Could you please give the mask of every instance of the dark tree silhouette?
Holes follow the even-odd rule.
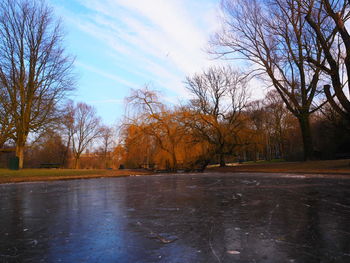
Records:
[[[273,0],[262,1],[254,0],[222,0],[222,9],[224,14],[223,25],[223,30],[217,33],[212,43],[217,47],[214,53],[227,58],[243,59],[251,64],[254,70],[252,72],[268,82],[268,84],[274,87],[290,112],[298,119],[303,137],[304,155],[305,160],[313,158],[313,146],[309,120],[311,114],[318,110],[323,103],[315,104],[315,98],[323,91],[319,87],[319,81],[322,77],[323,71],[307,62],[310,57],[320,65],[326,64],[317,40],[305,20],[303,1]],[[316,9],[315,14],[322,11]]]
[[[331,106],[345,119],[350,120],[350,102],[349,97],[346,96],[345,88],[347,87],[350,92],[350,83],[348,80],[350,76],[350,35],[345,25],[350,17],[350,1],[336,1],[322,0],[308,6],[308,12],[306,16],[306,19],[314,31],[321,46],[325,57],[327,61],[327,65],[321,65],[310,57],[309,61],[317,67],[321,69],[331,77],[332,87],[328,84],[324,86],[324,91]],[[317,22],[317,18],[314,11],[315,8],[321,10],[323,19],[321,24]]]

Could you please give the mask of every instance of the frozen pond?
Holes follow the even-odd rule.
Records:
[[[305,178],[301,176],[281,177],[277,175],[251,174],[183,174],[140,177],[112,178],[0,185],[0,262],[133,262],[277,262],[350,262],[350,179]]]

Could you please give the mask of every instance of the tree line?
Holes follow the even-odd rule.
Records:
[[[168,169],[202,169],[210,163],[218,163],[222,166],[231,161],[284,159],[291,160],[346,157],[350,148],[349,128],[350,116],[349,85],[348,78],[350,71],[350,37],[346,25],[349,15],[350,2],[343,0],[266,0],[221,0],[222,28],[211,38],[209,51],[212,55],[229,61],[226,66],[213,66],[186,78],[184,82],[192,98],[183,105],[170,106],[163,103],[159,93],[146,86],[138,90],[133,90],[126,100],[127,110],[124,121],[119,125],[118,137],[112,127],[103,126],[94,108],[84,103],[75,103],[66,100],[74,89],[73,58],[67,55],[63,47],[63,35],[59,19],[55,19],[52,9],[43,1],[23,0],[4,0],[0,6],[0,150],[14,145],[20,166],[37,166],[41,163],[58,163],[63,167],[86,167],[95,168],[116,167]],[[260,84],[253,89],[270,89],[265,97],[254,101],[250,100],[249,81],[253,78],[258,79]],[[240,60],[245,70],[237,70],[235,60]]]

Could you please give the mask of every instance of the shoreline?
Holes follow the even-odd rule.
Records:
[[[269,175],[274,176],[280,175],[281,177],[292,178],[317,178],[340,179],[350,179],[350,173],[345,173],[319,172],[300,172],[302,171],[297,172],[291,171],[289,172],[285,171],[281,172],[271,171],[234,171],[236,172],[228,171],[221,171],[205,170],[204,173],[199,172],[189,173],[187,174],[193,176],[193,174],[198,175],[207,175],[211,173],[216,174],[244,174],[248,175],[250,174],[255,175],[259,174],[265,176]],[[44,177],[36,176],[25,178],[20,178],[16,177],[12,178],[0,179],[0,185],[9,184],[25,183],[40,182],[63,181],[72,180],[91,179],[106,178],[117,178],[137,176],[147,176],[156,175],[159,173],[130,173],[128,174],[115,174],[111,175],[101,174],[81,175],[75,176],[52,176]],[[176,175],[185,175],[188,173],[162,173],[162,175],[167,175],[171,176]]]
[[[46,175],[48,176],[40,175],[16,176],[10,176],[8,175],[4,176],[4,175],[0,176],[0,185],[3,184],[24,183],[29,182],[45,182],[54,181],[67,180],[90,179],[98,178],[115,177],[126,177],[140,175],[148,175],[153,174],[145,171],[134,170],[130,170],[120,171],[119,170],[98,172],[89,174],[90,173],[84,174],[74,175],[74,170],[72,170],[72,174],[62,175]],[[59,169],[54,173],[59,173]],[[48,173],[51,171],[49,169]]]
[[[204,174],[213,173],[247,173],[280,174],[285,174],[303,175],[307,178],[335,178],[350,179],[350,159],[344,159],[342,160],[314,161],[302,162],[284,162],[272,163],[262,162],[238,164],[233,166],[219,167],[209,167],[204,170]],[[117,170],[83,170],[61,169],[54,170],[52,169],[27,169],[15,171],[0,169],[0,184],[31,182],[39,182],[63,180],[90,179],[95,178],[116,177],[141,176],[159,174],[151,171],[133,169]],[[171,172],[169,175],[176,173]],[[187,174],[185,173],[177,173],[179,174]],[[161,174],[167,174],[166,172]]]

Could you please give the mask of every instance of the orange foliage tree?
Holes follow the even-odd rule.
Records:
[[[161,169],[173,170],[186,168],[193,169],[196,165],[196,161],[207,148],[197,140],[195,140],[185,124],[186,111],[183,109],[170,109],[160,102],[159,95],[146,87],[144,89],[134,90],[131,95],[127,99],[128,106],[131,106],[132,112],[126,119],[122,129],[123,145],[125,150],[123,159],[127,167],[139,167],[141,166],[149,168],[154,165]]]

